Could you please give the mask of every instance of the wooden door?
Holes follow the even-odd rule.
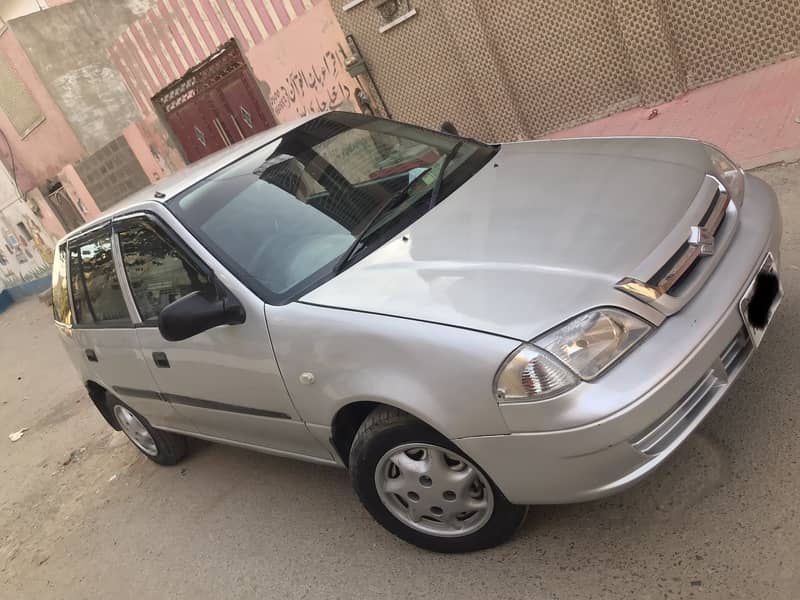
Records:
[[[160,107],[168,126],[181,146],[188,162],[193,162],[218,150],[275,125],[275,120],[254,78],[243,59],[235,40],[230,40],[221,51],[192,69],[182,78],[174,82],[159,92],[152,100]]]

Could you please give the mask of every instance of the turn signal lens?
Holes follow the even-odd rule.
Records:
[[[739,165],[732,160],[723,152],[718,148],[710,144],[706,144],[706,150],[715,172],[714,175],[717,176],[724,185],[736,206],[741,207],[743,203],[745,189],[745,177],[744,172]]]
[[[548,399],[561,394],[576,386],[579,382],[577,377],[552,357],[531,345],[526,344],[522,346],[508,358],[496,377],[495,386],[495,394],[499,402],[535,401]]]

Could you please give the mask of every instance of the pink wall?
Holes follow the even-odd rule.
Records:
[[[129,126],[123,131],[123,135],[151,183],[158,181],[181,168],[185,163],[177,149],[173,146],[166,131],[155,114],[151,114],[143,119]]]
[[[34,201],[39,208],[39,220],[47,231],[57,240],[67,233],[56,216],[52,211],[41,193],[38,189],[34,189],[28,193],[28,197]]]
[[[141,109],[144,119],[126,128],[123,134],[152,183],[185,165],[180,152],[175,148],[165,127],[155,113],[150,97],[212,54],[222,44],[234,36],[250,65],[265,97],[279,122],[291,121],[305,114],[332,109],[356,110],[354,95],[357,83],[346,71],[344,61],[346,41],[328,0],[276,0],[212,2],[208,0],[157,0],[154,7],[114,41],[109,50],[111,57]]]
[[[278,122],[292,121],[307,114],[320,112],[330,109],[357,110],[354,95],[357,83],[346,71],[344,62],[346,42],[329,2],[321,2],[278,32],[248,50],[246,55],[257,79],[266,84],[267,100]]]
[[[544,136],[550,138],[613,136],[677,136],[697,138],[717,144],[747,169],[775,162],[799,160],[800,154],[800,58],[794,58],[693,90],[680,98],[657,107],[637,108],[573,128]]]
[[[69,164],[60,171],[58,176],[65,190],[77,208],[84,220],[89,221],[99,216],[102,212],[97,205],[94,199],[82,181],[72,164]]]
[[[18,183],[22,191],[27,191],[51,177],[55,176],[64,165],[77,160],[81,157],[83,149],[73,131],[40,80],[11,29],[7,29],[4,33],[0,34],[0,52],[11,67],[15,70],[30,92],[46,119],[23,139],[22,139],[4,113],[0,112],[0,128],[5,134],[13,150]],[[8,151],[2,150],[3,160],[10,169],[10,160],[6,160]],[[5,144],[1,143],[0,148],[5,149]]]
[[[154,110],[150,99],[155,93],[180,77],[188,70],[214,53],[218,47],[232,37],[236,38],[240,48],[245,52],[271,38],[300,19],[317,4],[327,6],[333,24],[338,28],[327,0],[215,0],[157,0],[155,6],[116,39],[109,49],[110,56],[129,88],[143,114],[149,114]]]

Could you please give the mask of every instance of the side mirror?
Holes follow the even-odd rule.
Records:
[[[180,341],[221,325],[234,325],[244,323],[246,318],[245,311],[241,305],[233,296],[229,294],[221,298],[211,299],[200,291],[195,291],[174,301],[163,309],[159,314],[158,325],[161,334],[167,341]]]

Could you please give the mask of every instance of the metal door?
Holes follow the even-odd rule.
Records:
[[[187,162],[193,162],[229,145],[218,133],[213,123],[213,110],[201,98],[196,98],[180,106],[167,115],[167,121],[176,137],[180,140]]]
[[[227,117],[226,124],[232,127],[239,139],[243,139],[274,125],[274,121],[261,97],[260,93],[248,72],[245,74],[249,76],[232,78],[222,81],[219,88],[220,106],[227,111]]]
[[[185,75],[156,94],[153,98],[154,103],[164,116],[166,122],[183,149],[187,161],[193,162],[222,148],[275,125],[275,121],[256,83],[243,58],[235,40],[231,39],[210,57],[193,68]]]

